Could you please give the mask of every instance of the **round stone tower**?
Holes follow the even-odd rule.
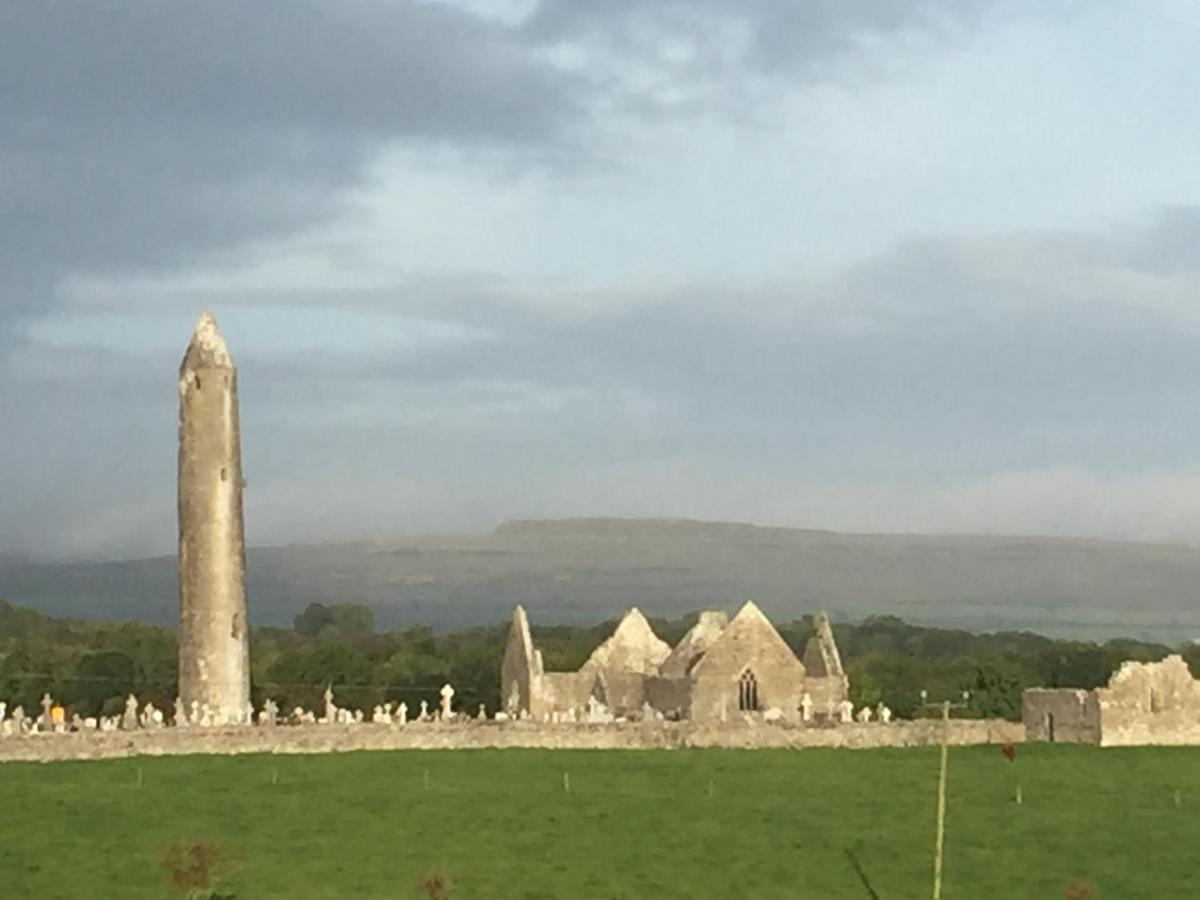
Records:
[[[249,648],[245,595],[245,554],[243,528],[243,481],[241,463],[236,369],[213,317],[207,312],[201,316],[180,367],[178,490],[180,623],[179,634],[179,695],[189,716],[195,703],[209,708],[213,717],[230,722],[245,721],[249,702]]]

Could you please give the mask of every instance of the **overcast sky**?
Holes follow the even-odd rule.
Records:
[[[199,312],[214,311],[240,368],[248,539],[257,544],[485,529],[508,517],[583,515],[682,516],[849,530],[1035,533],[1200,542],[1200,7],[1192,0],[741,0],[343,0],[328,2],[98,0],[0,4],[0,554],[102,557],[174,552],[177,367]]]

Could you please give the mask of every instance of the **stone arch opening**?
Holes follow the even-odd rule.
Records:
[[[741,675],[738,682],[738,707],[740,711],[749,712],[757,711],[759,707],[757,679],[751,670],[747,669]]]

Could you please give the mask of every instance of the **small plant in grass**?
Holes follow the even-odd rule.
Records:
[[[178,842],[170,846],[161,858],[161,864],[168,874],[172,892],[189,900],[234,900],[235,895],[226,883],[235,868],[234,858],[209,839],[197,839]]]
[[[448,874],[438,869],[431,869],[423,874],[418,885],[423,897],[433,900],[450,900],[454,892],[454,884]]]

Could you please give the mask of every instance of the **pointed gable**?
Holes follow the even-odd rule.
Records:
[[[514,610],[501,667],[501,704],[511,711],[533,712],[542,670],[541,655],[534,647],[526,614],[522,606],[517,604]]]
[[[808,675],[815,677],[844,677],[844,671],[827,612],[821,611],[816,618],[815,633],[806,644],[803,662]]]
[[[644,674],[656,674],[661,665],[671,653],[671,647],[657,636],[643,614],[636,608],[631,608],[621,620],[612,635],[595,650],[584,665],[583,669]]]
[[[534,667],[536,659],[536,652],[533,645],[531,634],[526,613],[522,605],[518,604],[514,609],[504,656],[504,667],[508,667],[510,663],[524,667]]]
[[[722,611],[701,611],[698,620],[679,642],[660,668],[660,673],[664,678],[683,678],[716,640],[728,624],[728,615]]]
[[[789,671],[802,677],[805,671],[803,665],[767,618],[753,601],[747,601],[711,644],[691,670],[693,677],[726,674],[747,666],[762,670],[773,668]]]

